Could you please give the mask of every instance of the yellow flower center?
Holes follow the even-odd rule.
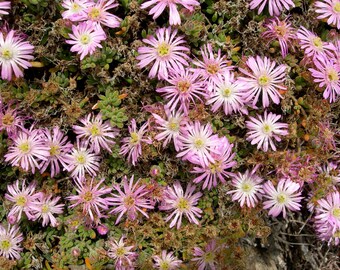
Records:
[[[340,13],[340,2],[336,2],[334,6],[333,5],[333,9],[336,13]]]
[[[91,191],[87,191],[83,196],[84,201],[88,202],[92,201],[93,197],[93,195]]]
[[[11,114],[8,113],[6,114],[2,117],[2,124],[5,126],[11,126],[14,120],[14,116]]]
[[[189,91],[191,84],[189,81],[185,80],[183,81],[179,81],[177,85],[178,90],[182,93],[187,93]]]
[[[3,49],[1,52],[2,59],[3,57],[5,60],[9,60],[12,59],[13,55],[12,51],[11,51],[8,49]]]
[[[265,123],[262,130],[263,132],[264,133],[268,135],[272,132],[272,129],[270,125],[266,124]]]
[[[138,133],[134,132],[133,131],[130,135],[131,139],[130,140],[130,144],[135,145],[137,145],[139,142],[139,137]]]
[[[335,232],[333,236],[335,238],[340,238],[340,230],[339,230]]]
[[[116,256],[119,257],[123,257],[124,256],[126,252],[125,247],[118,247],[116,250]]]
[[[187,210],[191,207],[190,206],[188,200],[184,198],[180,198],[178,201],[177,206],[178,210],[182,211]]]
[[[82,164],[82,165],[86,163],[86,158],[85,154],[81,153],[80,152],[76,158],[76,160],[78,164]]]
[[[58,145],[51,145],[50,148],[49,153],[50,151],[50,156],[55,156],[60,154],[61,153],[60,148]]]
[[[206,71],[210,74],[213,75],[217,73],[220,69],[219,65],[215,63],[210,63],[212,64],[208,64],[206,67]]]
[[[208,252],[204,254],[204,262],[209,263],[213,263],[215,259],[215,255],[211,252]]]
[[[179,123],[175,120],[170,120],[168,124],[168,129],[172,131],[176,131],[175,132],[179,130]]]
[[[224,98],[225,97],[230,97],[232,93],[232,89],[229,87],[228,87],[224,89],[222,94]]]
[[[20,196],[16,198],[16,205],[22,207],[24,207],[27,201],[27,200],[24,196]]]
[[[279,194],[277,197],[277,199],[278,203],[282,204],[286,202],[287,200],[287,198],[285,194]]]
[[[90,41],[90,36],[88,34],[84,34],[80,37],[80,41],[83,45],[87,45]]]
[[[42,207],[41,211],[43,211],[41,212],[45,214],[49,212],[49,206],[46,204],[45,203]]]
[[[330,82],[337,82],[339,79],[338,72],[334,69],[332,69],[328,71],[327,76]]]
[[[79,4],[75,3],[73,3],[71,7],[72,12],[79,12],[81,10],[81,6]]]
[[[170,51],[170,45],[164,42],[162,43],[159,45],[158,44],[157,51],[159,56],[163,57],[169,55]]]
[[[203,148],[205,144],[203,140],[199,138],[197,138],[196,140],[195,138],[194,144],[195,148],[199,149]]]
[[[170,264],[166,261],[164,261],[160,263],[160,270],[170,270]]]
[[[241,187],[242,191],[245,192],[250,192],[252,188],[252,185],[248,183],[243,183]]]
[[[318,49],[322,49],[323,45],[323,43],[321,39],[322,38],[316,37],[314,38],[313,38],[312,42],[314,46],[318,48]]]
[[[99,18],[101,14],[100,9],[95,7],[93,8],[92,8],[90,12],[88,14],[89,18],[93,20],[99,19]]]
[[[332,215],[338,219],[340,218],[340,208],[334,208],[332,211]]]
[[[2,250],[7,251],[11,248],[11,244],[9,240],[5,239],[4,241],[3,239],[0,243],[0,246]]]
[[[262,75],[258,78],[258,82],[260,86],[266,86],[268,85],[270,81],[270,77],[266,75]]]
[[[126,207],[130,208],[130,207],[134,206],[135,202],[135,199],[131,196],[127,196],[123,201]]]
[[[283,37],[284,36],[285,36],[287,32],[287,28],[285,26],[279,25],[281,26],[276,26],[274,27],[275,31],[278,35]]]
[[[221,161],[215,161],[215,163],[210,163],[209,166],[208,166],[211,173],[214,174],[222,171],[221,165]]]
[[[93,124],[90,128],[89,130],[92,136],[96,136],[101,135],[101,131],[100,127],[96,124]]]
[[[20,151],[24,154],[27,154],[30,150],[31,148],[29,142],[26,141],[26,142],[21,143],[18,147]]]

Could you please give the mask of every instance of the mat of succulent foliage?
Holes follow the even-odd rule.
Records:
[[[340,0],[17,0],[0,2],[0,162],[0,269],[200,269],[339,269],[340,217],[340,138],[339,129],[340,102]]]

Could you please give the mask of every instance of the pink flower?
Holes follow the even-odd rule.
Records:
[[[115,224],[118,224],[125,213],[127,214],[128,219],[132,220],[132,221],[136,219],[139,212],[148,218],[148,216],[144,209],[153,209],[154,207],[150,204],[150,200],[145,197],[149,192],[144,185],[139,184],[140,179],[134,184],[134,176],[132,176],[128,184],[127,176],[123,178],[124,193],[118,185],[114,185],[113,189],[119,193],[117,194],[113,194],[113,197],[109,198],[111,206],[112,204],[115,208],[109,213],[117,214],[119,213],[118,217]]]
[[[5,38],[3,32],[0,32],[0,57],[1,75],[1,79],[11,81],[13,71],[16,77],[23,77],[23,73],[21,68],[26,69],[32,66],[28,61],[34,58],[32,55],[34,47],[28,42],[23,40],[20,36],[16,34],[14,30],[12,30],[7,33]]]
[[[157,256],[153,256],[153,260],[155,261],[154,266],[155,269],[164,270],[174,270],[179,269],[182,263],[182,261],[177,259],[178,258],[173,255],[173,252],[166,253],[168,252],[165,250],[163,250],[161,256],[155,255]]]
[[[177,5],[175,4],[179,4],[183,6],[190,11],[193,11],[195,6],[199,6],[200,4],[198,1],[194,0],[171,0],[173,1],[165,0],[151,0],[144,2],[141,6],[142,10],[155,4],[157,4],[150,10],[149,15],[153,15],[153,19],[155,19],[159,17],[167,6],[169,9],[169,21],[170,25],[180,25],[181,23],[180,15],[177,9]]]
[[[63,11],[62,16],[64,19],[68,19],[75,22],[80,21],[82,21],[85,16],[86,18],[86,9],[90,6],[92,2],[88,0],[63,0],[62,5],[62,6],[67,10]]]
[[[182,36],[177,37],[177,28],[173,32],[170,27],[167,28],[161,28],[156,31],[157,38],[150,36],[146,39],[143,39],[143,42],[151,46],[148,47],[139,47],[138,50],[139,55],[135,58],[140,61],[138,64],[139,68],[143,68],[150,64],[150,63],[154,62],[153,66],[149,73],[149,77],[154,78],[157,74],[159,80],[168,78],[169,69],[171,68],[175,70],[184,70],[184,66],[188,66],[190,64],[186,61],[190,57],[185,53],[190,51],[188,47],[183,46],[185,42]]]
[[[42,222],[42,226],[44,227],[50,223],[52,227],[56,227],[57,225],[57,221],[55,217],[54,218],[54,214],[62,214],[63,210],[64,204],[57,204],[57,203],[60,199],[60,197],[58,197],[52,198],[52,195],[46,196],[48,195],[43,195],[45,196],[40,196],[32,207],[32,209],[35,213],[34,216],[34,220],[36,220],[42,217],[43,221]]]
[[[179,69],[177,70],[171,70],[169,77],[165,80],[172,85],[156,89],[157,93],[162,93],[168,101],[166,106],[168,107],[170,111],[174,111],[177,106],[179,111],[182,110],[186,116],[189,111],[190,103],[195,104],[195,99],[202,101],[201,97],[206,97],[205,83],[201,80],[199,72],[193,72],[188,69]]]
[[[316,68],[317,69],[310,68],[309,70],[314,78],[314,82],[319,84],[320,88],[325,88],[323,95],[324,99],[329,99],[330,102],[335,102],[340,94],[340,79],[339,81],[340,73],[340,66],[334,61],[323,54],[320,54],[315,57],[313,62]]]
[[[194,251],[193,254],[195,257],[191,261],[195,261],[197,266],[198,266],[197,270],[204,270],[206,269],[217,270],[216,266],[217,254],[220,249],[224,247],[222,246],[217,246],[216,241],[215,239],[211,239],[208,244],[207,243],[204,250],[203,250],[199,247],[194,247]]]
[[[181,152],[177,154],[177,157],[182,157],[184,160],[189,159],[194,155],[197,155],[200,160],[202,161],[202,165],[209,166],[209,163],[215,161],[211,153],[212,152],[219,153],[215,147],[220,143],[219,139],[217,135],[213,135],[213,132],[210,124],[208,124],[201,126],[201,123],[198,121],[194,121],[196,122],[187,125],[182,135],[179,136],[179,140],[180,140],[183,146]]]
[[[340,192],[339,194],[338,190],[327,195],[327,197],[322,199],[318,200],[318,205],[315,209],[316,214],[315,215],[315,222],[317,226],[321,226],[325,224],[332,226],[333,230],[333,234],[336,230],[340,230]]]
[[[41,166],[40,172],[42,173],[46,171],[47,167],[50,166],[51,176],[52,178],[56,175],[60,173],[60,162],[65,169],[67,167],[66,163],[67,163],[66,155],[69,153],[73,146],[72,144],[68,142],[68,137],[64,135],[62,131],[57,126],[53,128],[53,134],[47,129],[43,130],[46,138],[45,142],[48,147],[49,155],[46,160],[42,161]]]
[[[0,111],[0,131],[5,129],[9,137],[15,137],[17,134],[18,130],[22,130],[24,123],[24,117],[20,116],[17,109],[12,109],[9,103],[7,106],[2,107]]]
[[[219,49],[216,58],[214,52],[210,43],[209,43],[201,48],[202,60],[193,60],[193,64],[197,66],[194,70],[200,73],[203,78],[208,84],[207,90],[210,92],[212,91],[215,82],[214,80],[218,79],[217,75],[219,74],[221,75],[230,70],[234,68],[228,65],[224,55],[221,55],[221,50]]]
[[[31,170],[34,175],[35,171],[35,168],[40,169],[42,165],[37,162],[40,161],[44,161],[48,160],[49,155],[49,149],[45,142],[44,137],[41,131],[36,129],[32,129],[30,130],[23,130],[17,133],[17,137],[13,138],[13,145],[9,146],[8,152],[5,156],[5,162],[11,162],[12,166],[20,166],[23,170],[27,171]]]
[[[255,118],[250,115],[250,121],[246,121],[246,126],[249,130],[246,135],[247,135],[247,140],[251,142],[252,145],[257,144],[257,149],[261,149],[261,147],[264,152],[268,152],[269,145],[272,149],[272,150],[276,151],[276,147],[274,143],[274,139],[280,143],[281,139],[279,135],[284,136],[288,135],[288,124],[284,123],[276,122],[280,119],[281,115],[277,115],[270,112],[265,111],[263,117],[259,115]]]
[[[186,118],[185,117],[182,113],[174,111],[170,112],[169,108],[165,108],[166,118],[168,120],[166,120],[162,118],[158,115],[157,114],[153,114],[154,119],[155,117],[156,122],[159,126],[156,127],[162,132],[155,136],[156,140],[160,141],[164,140],[163,145],[163,147],[167,147],[165,146],[172,140],[174,144],[176,151],[179,151],[182,145],[180,140],[178,139],[179,137],[182,133],[183,129],[187,122]]]
[[[279,16],[284,9],[284,8],[288,10],[292,7],[295,7],[295,5],[293,1],[291,0],[252,0],[250,3],[250,9],[254,9],[258,7],[259,7],[258,14],[260,14],[263,10],[266,4],[268,3],[269,13],[272,17],[274,15]]]
[[[7,15],[9,14],[7,10],[9,10],[11,7],[11,2],[9,1],[4,1],[0,2],[0,20],[2,19],[2,15]]]
[[[126,137],[122,139],[122,143],[124,143],[121,147],[120,154],[123,155],[128,155],[128,161],[133,165],[135,166],[137,161],[139,157],[142,153],[142,142],[149,144],[152,144],[152,140],[148,137],[144,137],[144,133],[145,133],[148,126],[148,122],[146,122],[137,132],[137,128],[135,119],[131,119],[131,124],[128,128],[130,135],[129,137]]]
[[[93,178],[89,184],[84,177],[75,179],[76,189],[77,195],[72,195],[66,198],[67,199],[74,202],[70,207],[73,208],[79,205],[82,206],[83,211],[83,215],[89,215],[92,221],[98,223],[100,218],[107,217],[101,212],[108,210],[110,202],[108,197],[104,198],[103,196],[107,195],[111,192],[111,188],[105,187],[100,187],[105,180],[105,179],[100,180],[96,185]]]
[[[118,130],[113,128],[108,121],[103,122],[101,112],[96,116],[92,115],[94,114],[89,114],[84,118],[79,121],[83,124],[83,126],[73,125],[73,129],[77,136],[77,139],[85,139],[85,143],[90,145],[90,150],[93,150],[97,154],[99,154],[102,147],[111,153],[112,151],[110,147],[116,143],[112,140],[118,135]]]
[[[284,219],[286,216],[286,209],[293,211],[299,211],[301,207],[300,202],[302,198],[300,190],[300,185],[288,179],[281,179],[278,184],[276,190],[271,181],[267,181],[263,186],[264,194],[263,196],[269,200],[263,202],[264,209],[270,209],[268,214],[276,218],[282,211]]]
[[[108,10],[117,7],[118,5],[115,0],[99,0],[95,2],[92,2],[90,6],[86,9],[86,16],[83,17],[84,20],[91,21],[97,24],[98,27],[100,27],[100,24],[104,25],[110,28],[115,28],[120,27],[121,19],[107,11]]]
[[[327,23],[330,25],[335,25],[339,30],[340,28],[340,1],[338,0],[324,0],[320,1],[316,1],[315,4],[316,9],[315,12],[319,14],[321,14],[316,18],[322,20],[326,18],[327,18]]]
[[[172,188],[168,186],[164,193],[164,197],[162,203],[159,207],[160,210],[169,211],[173,212],[166,218],[166,222],[172,219],[170,224],[170,228],[174,227],[177,222],[177,230],[181,227],[183,213],[187,217],[190,223],[194,223],[199,225],[197,218],[201,217],[202,210],[196,206],[200,197],[202,196],[202,193],[200,192],[193,194],[195,190],[195,186],[188,184],[186,191],[184,192],[182,187],[180,183],[176,181]]]
[[[308,57],[314,58],[316,55],[325,53],[327,55],[332,56],[332,51],[336,50],[335,49],[334,45],[329,43],[323,42],[320,37],[319,37],[302,26],[300,26],[300,28],[297,32],[297,37],[299,40],[300,45],[303,50]]]
[[[265,25],[267,29],[266,31],[262,33],[262,36],[270,41],[277,40],[278,40],[281,48],[281,53],[283,58],[285,58],[288,53],[288,49],[292,42],[292,40],[296,39],[295,29],[294,29],[288,21],[288,18],[285,19],[281,21],[278,17],[274,17],[274,18],[270,20],[268,24]]]
[[[38,199],[42,196],[42,193],[35,193],[36,186],[36,182],[31,182],[27,187],[25,180],[22,180],[21,187],[18,179],[14,184],[6,186],[8,191],[5,195],[5,198],[11,202],[15,203],[11,209],[8,215],[16,217],[16,221],[20,221],[23,212],[26,214],[27,218],[31,220],[34,219],[34,214],[31,212],[33,211]]]
[[[209,162],[208,166],[202,164],[203,163],[197,155],[192,156],[189,160],[192,164],[199,165],[194,167],[192,173],[201,174],[192,181],[197,184],[204,181],[202,188],[203,190],[207,187],[209,191],[212,187],[216,187],[218,183],[218,180],[224,184],[226,183],[225,179],[234,175],[226,170],[230,169],[235,166],[237,162],[233,160],[235,156],[235,153],[232,153],[233,144],[230,144],[227,138],[223,137],[219,139],[219,143],[215,146],[213,146],[213,150],[211,154],[214,160],[213,162]]]
[[[286,65],[282,64],[276,67],[276,62],[272,61],[268,57],[261,58],[260,56],[256,56],[256,58],[252,57],[249,58],[246,63],[249,68],[250,68],[251,72],[247,70],[240,68],[240,71],[248,77],[240,77],[238,80],[240,84],[240,87],[244,93],[244,101],[248,102],[252,101],[253,106],[255,106],[259,99],[260,94],[262,94],[262,105],[264,108],[268,107],[270,103],[270,98],[275,104],[279,104],[282,97],[278,90],[286,90],[286,88],[283,84],[286,76]]]
[[[19,260],[21,256],[20,255],[20,254],[23,249],[21,246],[21,243],[24,239],[22,234],[19,230],[19,227],[15,224],[12,228],[9,224],[6,230],[1,224],[0,226],[0,256],[9,259]]]
[[[232,201],[239,201],[241,208],[245,204],[251,208],[255,207],[259,200],[262,196],[261,193],[263,193],[261,182],[264,180],[255,174],[256,168],[250,172],[247,170],[244,174],[238,173],[238,175],[234,177],[231,184],[235,189],[231,191],[227,192],[227,194],[232,194]]]
[[[215,84],[209,98],[206,103],[207,105],[213,104],[212,108],[212,112],[216,112],[222,106],[225,114],[229,115],[233,113],[242,112],[246,114],[249,112],[244,108],[244,100],[243,93],[241,90],[240,84],[234,79],[234,74],[228,71],[226,71],[223,75],[217,74],[217,77],[213,79]]]
[[[86,144],[80,143],[78,140],[77,144],[77,148],[73,147],[71,153],[66,155],[66,165],[67,165],[66,169],[70,172],[72,172],[70,177],[77,178],[82,178],[85,176],[85,172],[89,173],[92,176],[96,176],[99,169],[100,164],[99,161],[100,157],[88,149]]]
[[[90,20],[86,22],[82,22],[77,25],[72,25],[72,34],[69,34],[70,40],[66,40],[66,43],[73,45],[71,48],[71,52],[77,52],[80,56],[81,61],[85,56],[89,54],[93,54],[97,47],[102,48],[100,42],[106,39],[106,34],[99,25],[91,22]]]
[[[134,263],[138,256],[139,255],[135,252],[130,251],[135,247],[133,246],[125,246],[124,240],[126,236],[122,236],[118,243],[116,240],[112,240],[108,242],[109,248],[108,253],[107,253],[109,257],[113,259],[115,262],[115,269],[118,270],[130,270],[134,269]]]

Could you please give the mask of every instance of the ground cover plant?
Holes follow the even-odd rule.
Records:
[[[91,269],[200,269],[339,269],[340,217],[340,141],[339,126],[340,104],[340,0],[82,0],[15,0],[0,2],[0,193],[0,269]]]

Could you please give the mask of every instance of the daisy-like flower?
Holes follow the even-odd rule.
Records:
[[[184,66],[188,66],[190,64],[186,61],[190,58],[185,54],[191,50],[188,47],[184,46],[185,42],[182,36],[177,36],[177,29],[172,31],[170,26],[167,28],[161,28],[156,31],[156,39],[154,36],[150,36],[142,41],[150,46],[146,47],[139,47],[138,50],[139,55],[135,58],[140,61],[138,64],[139,68],[143,68],[153,62],[154,63],[149,73],[149,77],[153,78],[157,76],[159,80],[168,78],[169,69],[171,68],[175,70],[184,70]]]
[[[7,10],[9,10],[11,7],[11,2],[9,1],[4,1],[0,2],[0,20],[2,20],[2,15],[7,15],[9,14]]]
[[[73,125],[73,129],[76,134],[78,139],[85,139],[86,143],[90,145],[90,150],[93,150],[97,154],[99,154],[102,147],[111,153],[112,151],[109,147],[116,143],[112,140],[118,135],[118,130],[114,129],[110,124],[108,120],[103,123],[102,116],[100,112],[96,117],[92,114],[87,115],[86,117],[80,120],[80,121],[84,126]]]
[[[14,204],[8,215],[9,216],[15,216],[17,221],[21,220],[22,212],[26,213],[27,218],[31,220],[35,218],[32,212],[33,208],[36,204],[37,200],[42,196],[42,193],[35,193],[36,186],[36,182],[31,182],[27,187],[25,180],[21,183],[21,187],[18,179],[14,184],[6,186],[8,191],[5,195],[5,198]]]
[[[29,60],[32,60],[34,58],[32,55],[34,48],[29,42],[23,40],[20,36],[16,34],[14,30],[10,30],[4,37],[4,32],[0,32],[0,55],[1,77],[2,79],[11,81],[12,77],[12,73],[14,72],[15,77],[23,77],[23,72],[20,68],[25,69],[32,66]]]
[[[86,15],[86,14],[85,10],[90,6],[91,2],[88,0],[63,0],[62,5],[66,10],[62,12],[62,16],[64,19],[68,19],[75,22],[83,20],[83,19]]]
[[[136,219],[139,212],[148,218],[148,216],[144,209],[153,209],[154,207],[150,204],[150,200],[145,197],[149,192],[144,185],[139,185],[139,179],[135,184],[133,175],[128,183],[127,177],[124,177],[123,182],[124,191],[122,191],[119,185],[114,185],[113,189],[119,193],[117,194],[113,194],[112,193],[113,197],[109,198],[111,206],[112,204],[115,208],[109,213],[119,214],[115,224],[118,224],[125,213],[127,214],[128,219],[132,220]]]
[[[297,32],[297,37],[299,41],[299,43],[301,47],[304,51],[305,55],[313,59],[316,55],[320,54],[324,54],[323,53],[329,56],[332,56],[332,51],[336,50],[335,49],[334,45],[329,43],[323,42],[320,37],[319,37],[315,34],[304,27],[300,26],[299,30]]]
[[[213,78],[215,85],[209,98],[206,103],[208,105],[212,104],[212,111],[215,112],[222,106],[225,114],[228,115],[232,114],[234,112],[236,113],[240,111],[247,114],[247,110],[244,109],[244,102],[243,93],[240,86],[234,78],[234,74],[228,71],[223,74],[224,75],[217,74],[217,79]]]
[[[327,223],[322,224],[318,223],[319,224],[315,224],[315,229],[318,236],[322,241],[327,241],[328,243],[328,245],[339,245],[340,243],[340,228],[337,228]]]
[[[24,122],[24,118],[18,114],[18,110],[16,109],[12,109],[9,104],[0,109],[0,131],[5,129],[9,137],[15,137],[18,131],[22,129],[23,127]]]
[[[263,108],[268,107],[271,99],[275,104],[279,104],[282,97],[279,90],[286,90],[286,88],[283,84],[286,76],[286,65],[282,64],[277,66],[275,61],[271,61],[268,57],[261,58],[260,56],[256,56],[256,58],[252,57],[249,58],[246,63],[251,71],[250,73],[247,69],[240,68],[241,73],[249,77],[240,77],[238,80],[241,88],[244,94],[244,100],[246,103],[252,101],[253,106],[255,106],[259,99],[260,94],[262,94],[262,104]]]
[[[77,178],[75,177],[82,178],[85,176],[85,172],[89,173],[92,176],[96,176],[100,166],[99,161],[100,157],[88,149],[86,144],[83,144],[78,141],[77,144],[77,148],[74,147],[71,151],[71,153],[66,155],[66,169],[70,172],[72,172],[70,177]]]
[[[174,227],[177,223],[177,229],[181,228],[183,213],[187,217],[190,223],[194,223],[198,225],[200,222],[196,219],[201,217],[202,210],[196,206],[200,197],[202,196],[202,193],[200,192],[193,194],[195,190],[195,186],[194,186],[189,183],[185,192],[185,194],[182,187],[180,183],[176,181],[172,188],[168,186],[164,193],[164,197],[162,203],[159,207],[160,210],[169,211],[174,211],[166,218],[166,222],[172,219],[170,224],[170,228]]]
[[[60,199],[60,197],[58,197],[52,198],[52,195],[47,196],[46,195],[40,196],[33,207],[32,205],[32,209],[35,213],[34,214],[34,220],[36,220],[40,218],[42,218],[42,226],[44,227],[48,225],[50,223],[52,227],[56,227],[57,225],[57,221],[55,217],[54,218],[54,214],[62,214],[63,210],[64,204],[57,204]]]
[[[259,7],[258,12],[259,15],[263,10],[266,5],[267,3],[268,5],[269,13],[272,17],[274,15],[279,16],[284,9],[290,10],[289,9],[296,6],[292,0],[252,0],[250,3],[250,9],[254,9],[258,7]]]
[[[9,224],[6,230],[1,224],[0,226],[0,256],[2,256],[8,259],[13,259],[17,260],[21,258],[20,253],[23,249],[21,246],[21,243],[24,239],[22,234],[19,230],[19,227],[15,224],[12,228]]]
[[[197,263],[195,264],[198,266],[197,270],[203,270],[207,269],[216,270],[216,263],[217,255],[218,251],[223,247],[217,245],[216,241],[217,240],[213,239],[209,241],[209,242],[205,247],[204,251],[199,247],[194,247],[194,251],[193,254],[195,257],[191,260]]]
[[[219,49],[216,57],[214,53],[212,47],[210,43],[209,44],[204,45],[201,49],[202,60],[194,60],[193,63],[196,67],[194,70],[199,72],[203,78],[208,84],[207,91],[211,92],[215,83],[214,80],[218,79],[217,75],[219,74],[221,75],[230,70],[234,68],[228,65],[224,55],[221,55],[221,50]]]
[[[265,111],[263,116],[258,115],[257,118],[250,116],[250,121],[246,121],[246,126],[249,130],[246,135],[247,135],[247,140],[251,142],[252,145],[257,144],[257,149],[261,149],[265,152],[267,152],[270,145],[272,150],[276,151],[276,147],[274,143],[274,139],[280,143],[281,139],[279,135],[284,136],[288,135],[288,124],[279,122],[277,122],[281,117],[281,115],[277,115],[270,112]]]
[[[288,18],[285,19],[281,21],[278,17],[275,17],[268,22],[265,26],[267,29],[266,31],[262,33],[262,36],[270,41],[277,40],[278,40],[280,45],[282,57],[285,58],[288,53],[288,49],[292,42],[296,37],[295,31],[294,29],[288,21]]]
[[[178,138],[182,133],[182,131],[187,122],[187,121],[184,115],[180,112],[172,111],[172,112],[167,108],[165,108],[166,118],[168,120],[166,120],[162,118],[158,115],[157,114],[153,114],[157,124],[158,124],[157,128],[162,132],[158,134],[155,137],[156,140],[160,141],[164,140],[163,145],[163,147],[167,147],[165,146],[172,140],[174,144],[176,151],[179,151],[181,147],[181,142]]]
[[[235,153],[232,153],[233,144],[230,144],[227,138],[223,137],[219,139],[218,145],[214,146],[211,154],[214,160],[213,162],[209,162],[209,166],[203,165],[203,163],[197,155],[195,155],[189,159],[190,162],[196,165],[191,172],[197,174],[202,174],[196,178],[192,181],[197,184],[203,181],[202,189],[208,188],[209,191],[212,187],[216,187],[218,183],[218,180],[224,184],[226,183],[225,179],[235,175],[227,171],[227,170],[235,166],[237,162],[233,160],[235,156]]]
[[[49,155],[49,151],[48,147],[45,143],[44,137],[41,131],[37,129],[32,129],[30,130],[23,130],[18,132],[16,137],[13,140],[13,144],[9,148],[8,152],[5,156],[5,161],[10,163],[14,166],[20,166],[23,170],[27,171],[31,170],[34,175],[35,171],[35,168],[40,169],[42,165],[37,162],[40,161],[46,161]]]
[[[176,110],[177,105],[179,111],[182,110],[186,116],[188,114],[189,110],[190,103],[195,104],[195,99],[202,101],[201,97],[206,97],[205,83],[201,79],[199,72],[193,72],[188,69],[187,70],[181,69],[176,70],[171,70],[169,77],[165,80],[171,84],[171,85],[156,89],[157,93],[162,93],[167,100],[167,106],[171,112],[172,111]]]
[[[275,188],[270,180],[263,184],[264,197],[269,200],[263,202],[264,209],[270,209],[268,214],[276,218],[282,211],[284,219],[286,216],[286,209],[293,211],[299,211],[301,207],[300,202],[303,198],[300,191],[300,185],[288,179],[281,179],[278,184],[276,188]]]
[[[327,197],[322,199],[318,200],[318,205],[315,209],[316,212],[315,217],[315,223],[318,225],[328,224],[333,227],[333,232],[337,231],[335,230],[340,230],[340,192],[339,194],[338,190],[327,195]]]
[[[85,215],[89,215],[92,221],[97,222],[101,217],[106,217],[102,212],[107,210],[110,203],[108,197],[104,198],[103,196],[107,195],[111,192],[111,188],[105,187],[100,187],[105,180],[106,179],[101,179],[96,185],[93,178],[89,183],[83,178],[75,178],[76,189],[77,195],[72,195],[66,198],[74,203],[69,207],[73,208],[79,205],[82,206],[84,216]]]
[[[120,27],[121,19],[107,11],[111,9],[112,9],[118,6],[118,5],[115,0],[99,0],[95,2],[92,2],[90,6],[86,9],[86,17],[82,18],[85,20],[91,21],[99,25],[100,24],[104,25],[110,28],[115,28]]]
[[[71,47],[71,52],[77,52],[80,56],[81,61],[85,56],[89,54],[93,54],[98,47],[102,49],[100,42],[106,39],[106,35],[101,26],[90,21],[85,21],[87,22],[82,22],[77,25],[72,25],[72,34],[69,34],[70,40],[66,40],[66,44],[67,43],[74,46]]]
[[[241,208],[245,204],[251,208],[255,207],[258,202],[262,197],[261,193],[263,193],[262,187],[261,182],[262,184],[263,179],[256,175],[255,172],[256,168],[250,173],[248,169],[244,174],[238,173],[238,175],[234,177],[231,184],[235,189],[226,193],[228,194],[232,194],[232,201],[239,201]]]
[[[322,20],[326,18],[327,18],[327,23],[330,25],[335,25],[339,30],[340,28],[340,1],[338,0],[323,0],[319,1],[316,1],[315,4],[316,9],[316,13],[321,14],[316,18]]]
[[[135,166],[137,161],[139,157],[142,153],[142,142],[149,144],[152,144],[152,140],[148,137],[144,137],[144,133],[145,133],[148,126],[148,122],[142,125],[142,126],[137,132],[137,128],[135,119],[131,119],[131,124],[128,128],[130,135],[129,137],[126,137],[122,139],[122,143],[124,143],[121,147],[120,154],[123,155],[128,155],[128,161],[133,165]]]
[[[332,185],[336,185],[340,184],[340,168],[336,163],[332,162],[329,162],[318,168],[318,169],[320,173],[324,175],[324,177],[328,178],[330,181]]]
[[[174,270],[179,269],[180,265],[181,265],[182,261],[177,259],[178,258],[173,255],[173,252],[166,253],[168,252],[165,250],[163,250],[161,256],[155,255],[157,256],[153,256],[154,263],[154,267],[155,269],[164,270]]]
[[[69,153],[73,146],[72,144],[68,142],[68,138],[63,133],[58,126],[53,128],[53,134],[47,128],[43,131],[45,135],[46,139],[46,143],[49,151],[49,155],[46,160],[41,163],[41,167],[40,171],[41,173],[45,172],[48,166],[50,166],[51,178],[60,173],[60,162],[64,168],[67,168],[66,161],[67,163],[66,156]]]
[[[209,163],[215,161],[211,153],[216,152],[218,155],[218,152],[215,147],[215,146],[219,145],[219,139],[217,135],[213,135],[213,132],[210,124],[203,125],[198,121],[194,121],[196,122],[187,125],[182,135],[179,136],[179,140],[180,140],[183,146],[181,152],[177,154],[177,157],[183,158],[184,160],[189,159],[194,155],[197,155],[202,162],[202,166],[203,165],[209,166]]]
[[[173,1],[163,0],[151,0],[144,2],[141,6],[142,10],[143,9],[147,8],[153,5],[156,5],[150,10],[149,15],[153,15],[153,19],[155,19],[159,17],[167,6],[169,9],[169,21],[170,25],[180,25],[181,23],[180,15],[177,9],[177,5],[175,4],[179,4],[183,6],[191,12],[193,11],[195,6],[199,6],[200,4],[198,1],[194,0],[177,0]]]
[[[329,99],[330,102],[335,102],[340,94],[340,66],[324,54],[320,54],[315,57],[313,62],[316,68],[317,69],[311,68],[309,70],[314,78],[314,82],[319,84],[320,88],[325,88],[323,95],[324,99]]]
[[[134,263],[138,256],[139,255],[135,252],[131,251],[134,247],[135,246],[126,246],[124,242],[125,237],[123,234],[118,243],[116,240],[112,240],[108,242],[109,248],[108,253],[107,253],[109,257],[113,259],[115,262],[115,269],[118,270],[130,270],[134,269]]]

